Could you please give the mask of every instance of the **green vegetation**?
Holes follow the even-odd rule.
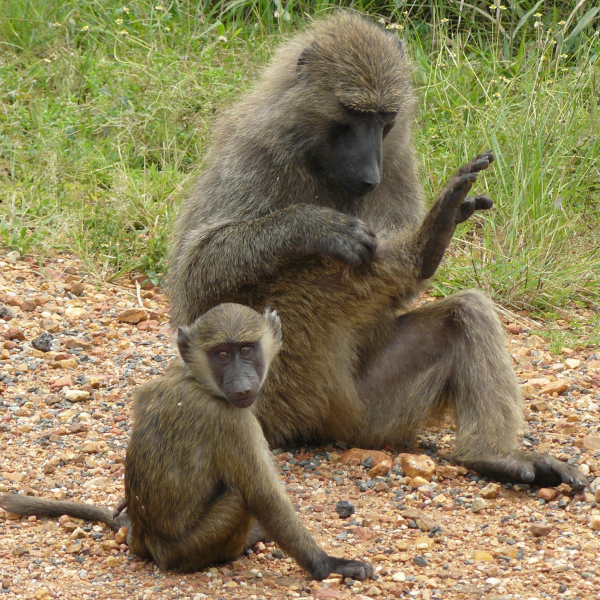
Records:
[[[313,15],[340,3],[333,2],[244,0],[151,2],[143,0],[0,0],[0,245],[41,256],[53,249],[73,249],[97,277],[110,279],[132,271],[144,271],[157,281],[166,271],[167,237],[177,204],[200,163],[213,115],[222,105],[238,97],[281,37]],[[368,12],[404,37],[414,59],[420,106],[417,139],[427,193],[431,199],[454,168],[484,148],[493,147],[498,160],[477,186],[477,192],[487,191],[497,202],[493,211],[464,225],[433,287],[441,295],[476,284],[509,304],[546,310],[571,304],[600,306],[600,77],[599,9],[594,2],[513,0],[480,2],[374,0],[344,4]]]

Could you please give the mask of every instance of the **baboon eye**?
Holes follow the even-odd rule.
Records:
[[[248,355],[251,353],[252,349],[253,348],[249,346],[245,346],[240,349],[240,353],[243,355]]]
[[[228,352],[224,351],[219,351],[217,355],[219,359],[224,360],[230,357],[230,355]]]
[[[390,122],[392,123],[387,123],[384,127],[382,133],[384,139],[393,127],[394,127],[395,123],[396,122]]]

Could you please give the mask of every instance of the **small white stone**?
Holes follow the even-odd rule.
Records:
[[[406,577],[404,573],[402,572],[397,572],[392,575],[392,580],[395,582],[404,582],[406,579]]]
[[[581,360],[572,358],[569,358],[565,360],[565,364],[567,368],[571,369],[575,369],[579,367],[581,363]]]
[[[72,401],[81,401],[89,399],[90,395],[89,391],[82,390],[78,390],[67,390],[65,393],[65,399]]]
[[[473,501],[471,508],[471,511],[475,513],[479,512],[485,508],[487,507],[487,503],[484,499],[480,497],[476,497]]]
[[[9,262],[14,263],[18,261],[20,257],[20,253],[17,251],[11,251],[6,254],[6,258]]]
[[[495,587],[501,583],[501,580],[497,578],[491,577],[487,579],[486,578],[485,583],[488,585],[492,587]]]

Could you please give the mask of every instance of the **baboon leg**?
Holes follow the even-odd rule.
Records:
[[[386,347],[364,365],[357,387],[365,405],[369,424],[363,442],[371,445],[398,444],[409,442],[411,436],[433,416],[441,414],[447,406],[454,410],[457,426],[455,458],[476,471],[502,480],[521,481],[543,485],[557,485],[564,481],[576,489],[585,487],[585,478],[577,469],[546,455],[517,451],[517,437],[523,422],[522,399],[516,376],[504,344],[504,333],[491,302],[478,291],[466,291],[406,313],[396,320],[394,333]]]
[[[249,548],[261,541],[263,542],[267,542],[271,541],[268,535],[260,523],[255,519],[250,529],[247,536],[246,540],[244,544],[244,550]]]
[[[166,570],[172,569],[181,572],[191,572],[200,570],[212,564],[233,560],[242,555],[253,520],[240,495],[234,492],[227,492],[212,502],[209,508],[201,517],[195,527],[189,529],[186,535],[166,538],[162,536],[147,540],[147,545],[153,557],[161,569]]]

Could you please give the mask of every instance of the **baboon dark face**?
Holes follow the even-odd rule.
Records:
[[[226,399],[235,406],[246,409],[254,403],[265,372],[265,362],[260,343],[256,344],[243,343],[222,344],[207,352],[208,361],[215,381]]]
[[[382,113],[361,112],[351,109],[343,108],[344,118],[331,126],[326,144],[318,150],[318,161],[334,184],[340,187],[353,196],[363,196],[372,191],[380,184],[382,173],[382,146],[383,140],[394,125],[395,113]]]

